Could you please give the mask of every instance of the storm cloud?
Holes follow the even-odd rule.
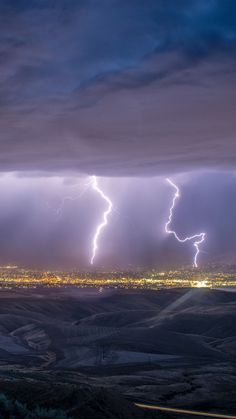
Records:
[[[236,163],[235,126],[236,99],[235,93],[236,43],[236,5],[234,0],[182,0],[178,1],[150,0],[131,1],[119,0],[86,1],[62,0],[0,0],[0,170],[61,173],[69,172],[113,176],[147,176],[205,169],[233,169]]]

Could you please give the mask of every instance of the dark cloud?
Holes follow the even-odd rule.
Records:
[[[112,0],[94,1],[0,0],[0,135],[0,166],[2,171],[14,170],[23,171],[45,171],[49,172],[74,171],[112,176],[141,175],[184,171],[202,168],[234,168],[236,159],[235,134],[235,115],[236,15],[236,1],[226,0],[134,1]]]

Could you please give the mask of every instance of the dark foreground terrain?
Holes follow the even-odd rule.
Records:
[[[112,291],[82,290],[74,288],[60,289],[49,289],[1,291],[0,298],[0,411],[3,418],[10,417],[11,408],[17,418],[121,418],[179,418],[183,416],[143,411],[134,406],[133,402],[148,402],[164,406],[175,407],[236,415],[236,292],[204,289],[149,291]],[[11,406],[17,401],[18,405]]]

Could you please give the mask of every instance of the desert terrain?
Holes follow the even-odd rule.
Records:
[[[0,392],[11,400],[16,399],[30,407],[39,406],[49,408],[62,409],[66,417],[77,418],[153,417],[174,418],[171,414],[146,412],[134,406],[134,402],[145,402],[165,406],[231,414],[236,414],[236,293],[231,290],[191,289],[187,290],[179,289],[152,291],[79,289],[74,287],[56,289],[50,288],[2,290],[0,294]]]

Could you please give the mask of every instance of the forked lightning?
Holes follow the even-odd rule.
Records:
[[[194,241],[194,246],[196,249],[193,260],[193,266],[197,268],[198,266],[198,257],[200,250],[199,245],[203,243],[205,239],[206,235],[206,233],[202,233],[196,234],[192,236],[188,236],[184,238],[180,238],[175,231],[169,228],[172,221],[173,216],[173,212],[176,204],[177,199],[180,197],[180,192],[178,186],[172,181],[168,178],[167,177],[167,181],[175,190],[175,192],[169,212],[169,216],[168,220],[165,225],[165,232],[168,234],[173,234],[177,241],[184,243],[188,241]]]

